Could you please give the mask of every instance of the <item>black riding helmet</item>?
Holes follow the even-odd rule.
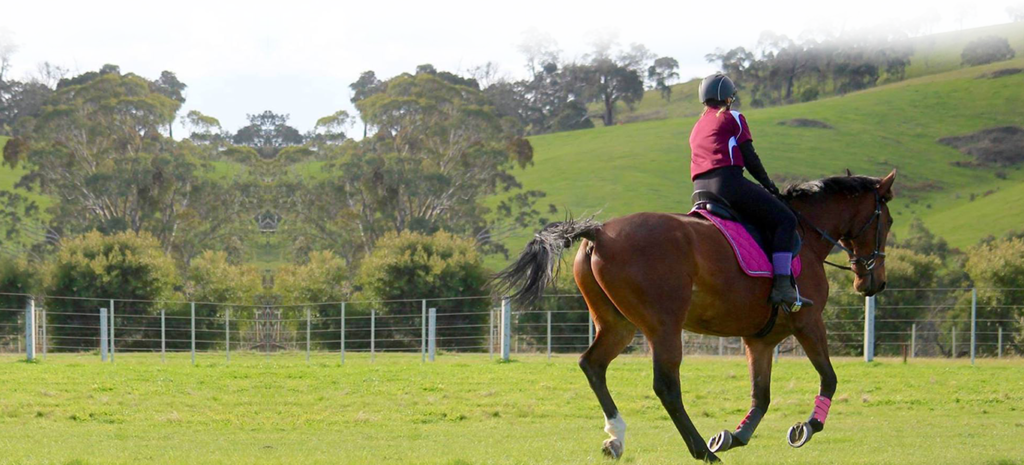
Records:
[[[701,103],[706,103],[710,100],[724,102],[736,95],[736,88],[733,82],[725,75],[721,73],[717,73],[712,75],[705,77],[700,84],[699,97]]]

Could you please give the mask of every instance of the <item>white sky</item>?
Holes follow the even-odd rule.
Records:
[[[122,70],[155,79],[163,69],[174,71],[188,86],[183,114],[193,108],[219,119],[231,132],[245,124],[245,114],[271,110],[292,115],[290,123],[304,133],[318,118],[346,108],[353,114],[348,86],[362,71],[373,69],[379,77],[389,77],[428,62],[440,70],[463,71],[492,60],[506,73],[515,77],[525,75],[518,47],[529,29],[550,33],[568,58],[588,52],[590,39],[603,31],[616,32],[622,45],[639,42],[657,54],[677,58],[684,78],[708,74],[715,69],[702,58],[717,47],[753,46],[762,31],[769,30],[795,37],[810,29],[837,31],[930,17],[933,33],[1008,22],[1007,8],[1024,0],[952,1],[861,0],[842,2],[791,0],[762,1],[728,0],[646,2],[589,0],[576,2],[553,0],[478,1],[403,0],[346,2],[181,0],[175,1],[5,1],[0,11],[0,33],[17,43],[13,73],[17,77],[29,75],[40,61],[48,61],[70,68],[73,73],[95,70],[106,63],[118,64]],[[724,11],[725,20],[704,19],[708,10]]]

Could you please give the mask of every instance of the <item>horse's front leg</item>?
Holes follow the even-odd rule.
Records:
[[[794,333],[820,377],[820,384],[819,393],[815,398],[813,411],[807,421],[798,423],[790,428],[787,439],[790,445],[794,447],[800,447],[807,443],[815,433],[822,431],[831,405],[831,400],[835,392],[837,384],[837,378],[829,357],[826,330],[820,312],[804,315],[804,321],[798,321]]]
[[[769,334],[771,341],[764,339],[747,337],[743,339],[747,349],[748,363],[752,387],[751,396],[753,405],[734,431],[724,430],[708,440],[708,446],[714,452],[721,452],[748,444],[759,423],[768,410],[770,402],[770,389],[773,349],[778,342],[778,336]]]

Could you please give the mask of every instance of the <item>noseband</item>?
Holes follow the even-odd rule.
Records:
[[[804,222],[810,226],[827,241],[847,253],[850,259],[850,266],[838,265],[825,259],[825,263],[834,267],[854,272],[858,278],[862,278],[866,276],[873,282],[874,276],[871,272],[886,255],[881,251],[882,241],[882,223],[881,219],[882,207],[884,202],[876,190],[875,194],[875,210],[872,216],[854,235],[842,237],[838,240],[831,237],[828,233],[811,223],[793,208],[793,212]],[[859,256],[851,249],[841,244],[840,240],[855,240],[860,236],[877,220],[875,247],[873,252],[866,256]],[[854,267],[859,264],[863,267],[864,273],[858,272]]]

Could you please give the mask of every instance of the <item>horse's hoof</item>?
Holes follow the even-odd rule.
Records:
[[[813,434],[813,430],[809,424],[805,422],[799,422],[790,428],[787,435],[787,439],[790,446],[797,448],[801,447],[807,443],[811,438]]]
[[[706,444],[712,453],[728,451],[732,447],[733,443],[733,436],[731,432],[727,430],[723,430],[723,431],[710,438]]]
[[[624,447],[623,442],[618,439],[606,439],[603,444],[602,451],[605,456],[614,459],[619,459],[622,455]]]

